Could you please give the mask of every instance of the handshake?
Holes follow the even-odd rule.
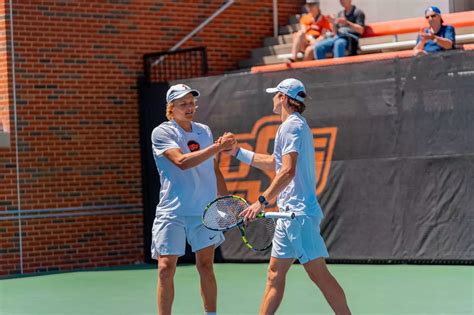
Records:
[[[215,145],[218,147],[219,151],[229,155],[235,156],[235,155],[238,150],[238,143],[236,139],[234,134],[229,132],[226,132],[215,141]]]

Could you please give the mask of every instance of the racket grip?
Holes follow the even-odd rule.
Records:
[[[276,212],[275,212],[265,212],[264,215],[265,218],[269,218],[280,219],[278,218],[285,219],[294,219],[295,217],[295,213]]]

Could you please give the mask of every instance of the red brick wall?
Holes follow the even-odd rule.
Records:
[[[20,206],[17,201],[15,145],[12,132],[10,149],[0,149],[0,274],[18,273],[20,268],[20,237],[16,209],[21,208],[23,263],[24,271],[60,270],[131,263],[143,261],[143,231],[137,90],[136,81],[142,70],[142,54],[166,50],[170,48],[219,7],[224,1],[135,1],[121,0],[63,1],[14,1],[14,38],[16,57],[15,66],[16,70],[20,183]],[[237,61],[249,57],[250,49],[261,46],[262,38],[273,34],[272,11],[272,0],[262,1],[238,1],[183,47],[207,46],[211,75],[234,69]],[[279,21],[285,25],[288,15],[298,12],[303,1],[280,1]],[[2,78],[6,77],[5,58],[0,56],[0,66]],[[4,92],[0,101],[0,109],[6,107]],[[5,91],[8,87],[2,79],[0,90]],[[5,36],[0,28],[0,37],[4,46]],[[12,102],[9,101],[10,118],[12,122]]]
[[[5,124],[9,129],[10,122],[9,111],[11,111],[11,98],[9,94],[9,87],[11,84],[11,74],[9,71],[9,46],[8,41],[9,37],[8,20],[8,16],[6,16],[7,5],[3,1],[0,5],[0,92],[0,120],[5,130]],[[11,273],[17,273],[20,267],[20,258],[18,250],[18,220],[9,220],[7,221],[0,221],[0,275]],[[12,208],[15,203],[16,197],[16,185],[15,158],[14,151],[10,149],[0,147],[0,220],[3,216],[2,211]],[[10,140],[14,140],[13,135]]]

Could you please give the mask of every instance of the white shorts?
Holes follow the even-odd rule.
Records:
[[[295,220],[278,220],[272,245],[273,244],[271,256],[277,258],[297,258],[302,265],[312,260],[322,257],[329,257],[328,252],[322,236],[320,234],[320,224],[321,218],[317,217],[303,216],[296,216]]]
[[[193,252],[195,252],[213,245],[217,247],[224,242],[225,238],[222,232],[214,231],[208,229],[203,225],[201,216],[180,216],[172,214],[160,214],[155,217],[152,230],[152,236],[151,253],[153,259],[158,259],[158,255],[174,255],[181,256],[185,254],[186,242],[186,238]]]

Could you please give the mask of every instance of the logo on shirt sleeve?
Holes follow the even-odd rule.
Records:
[[[191,141],[188,141],[187,145],[190,151],[193,152],[200,150],[200,144],[197,142],[193,140],[189,140]]]

